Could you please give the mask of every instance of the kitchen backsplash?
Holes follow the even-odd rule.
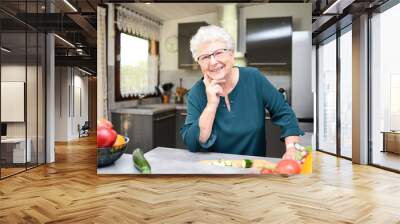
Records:
[[[180,69],[178,70],[168,70],[160,71],[160,82],[161,84],[170,82],[174,84],[173,91],[174,93],[176,88],[177,87],[179,86],[179,79],[182,78],[182,87],[189,89],[202,77],[201,72],[198,70],[184,70]]]
[[[179,79],[182,78],[182,87],[189,89],[203,76],[199,70],[186,70],[180,69],[178,70],[168,70],[160,71],[160,82],[161,84],[169,82],[174,83],[173,92],[175,92],[175,87],[179,86]],[[289,90],[291,85],[291,79],[289,71],[269,71],[271,72],[262,71],[276,88],[284,88],[285,90]]]

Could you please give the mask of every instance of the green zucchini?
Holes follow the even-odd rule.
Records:
[[[245,168],[251,168],[253,163],[253,161],[248,159],[244,159],[242,162],[242,167]]]
[[[151,167],[147,160],[146,160],[142,151],[140,148],[136,148],[138,149],[135,149],[132,155],[133,162],[136,169],[140,171],[142,173],[147,174],[151,173]]]

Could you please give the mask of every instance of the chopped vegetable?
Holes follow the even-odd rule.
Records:
[[[260,173],[263,174],[273,174],[274,172],[275,171],[271,169],[267,169],[263,168],[265,169],[261,169]]]
[[[248,159],[244,159],[242,163],[242,167],[245,168],[251,168],[252,167],[253,161]]]

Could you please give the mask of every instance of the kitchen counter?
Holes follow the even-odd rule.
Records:
[[[152,169],[152,174],[258,174],[260,170],[249,168],[241,168],[223,167],[200,164],[199,161],[204,160],[229,159],[258,159],[273,162],[277,162],[281,159],[262,157],[218,153],[193,153],[187,150],[172,148],[158,147],[146,153],[145,152],[145,157],[148,161]],[[133,163],[131,154],[123,154],[120,159],[116,161],[113,165],[97,169],[97,174],[140,174],[135,168]]]
[[[110,112],[114,113],[127,114],[148,115],[152,115],[156,114],[173,110],[187,110],[187,105],[185,104],[145,104],[134,107],[128,108],[123,108],[115,109]],[[266,115],[265,119],[270,119],[270,117],[268,111],[266,111]]]
[[[128,108],[123,108],[115,109],[110,112],[114,113],[129,114],[148,115],[152,115],[164,112],[175,110],[186,110],[187,106],[183,104],[145,104],[134,107]]]

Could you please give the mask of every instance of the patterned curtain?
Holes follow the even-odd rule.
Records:
[[[160,24],[149,19],[131,10],[121,6],[117,7],[117,28],[122,32],[136,36],[138,36],[149,40],[150,49],[148,58],[147,77],[142,81],[146,82],[139,84],[140,88],[131,86],[124,88],[120,89],[122,97],[127,97],[138,96],[142,94],[148,95],[155,93],[155,87],[157,84],[158,74],[159,56],[156,47],[157,46],[156,41],[158,41],[160,36]]]
[[[157,23],[131,10],[121,6],[117,7],[117,26],[120,31],[131,34],[143,37],[150,40],[159,40],[160,32],[160,25]]]

